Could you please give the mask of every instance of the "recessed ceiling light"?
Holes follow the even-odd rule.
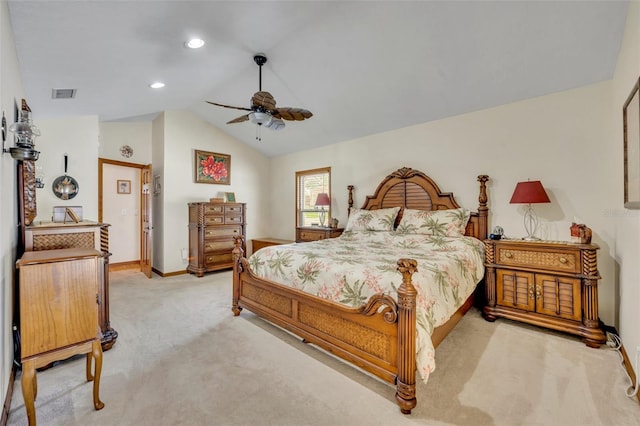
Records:
[[[148,86],[154,89],[159,89],[164,87],[165,85],[164,83],[160,82],[155,82],[151,84]]]
[[[186,46],[193,49],[201,48],[205,43],[204,40],[197,38],[193,38],[186,42]]]

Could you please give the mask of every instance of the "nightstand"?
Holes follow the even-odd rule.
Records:
[[[289,244],[295,242],[290,240],[280,239],[267,237],[263,238],[258,238],[252,239],[252,253],[254,253],[260,249],[266,247],[276,245]]]
[[[315,226],[309,227],[296,227],[296,242],[308,242],[337,237],[341,235],[344,229],[345,228],[335,228]]]
[[[597,245],[550,241],[499,240],[485,240],[486,292],[486,305],[483,310],[484,317],[489,321],[502,317],[581,336],[587,346],[597,347],[606,342],[606,337],[600,326],[598,314],[598,282],[600,278],[597,268]]]

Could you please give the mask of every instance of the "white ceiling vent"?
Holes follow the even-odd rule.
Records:
[[[52,99],[70,99],[75,98],[76,90],[77,89],[52,89]]]

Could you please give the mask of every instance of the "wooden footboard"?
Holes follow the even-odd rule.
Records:
[[[417,292],[411,281],[411,276],[416,271],[417,261],[409,259],[398,260],[398,269],[403,275],[403,281],[398,290],[397,302],[391,296],[382,294],[373,296],[363,307],[349,308],[256,276],[252,272],[242,250],[242,237],[236,237],[234,257],[233,293],[232,310],[236,316],[245,308],[281,327],[387,381],[396,385],[396,400],[402,412],[408,414],[416,404],[415,390],[416,356],[416,300]]]

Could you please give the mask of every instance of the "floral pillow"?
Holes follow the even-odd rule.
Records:
[[[456,209],[429,211],[406,209],[404,210],[402,218],[396,232],[408,234],[419,234],[454,237],[464,235],[467,223],[470,217],[470,212],[466,209],[461,208]]]
[[[398,206],[393,208],[371,210],[355,209],[351,211],[345,231],[347,232],[360,231],[392,231],[393,229],[396,218],[400,209]]]

